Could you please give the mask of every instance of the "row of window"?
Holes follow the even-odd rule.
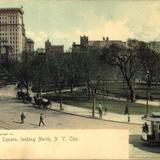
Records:
[[[1,29],[0,27],[0,33],[2,31],[6,31],[6,32],[10,30],[10,32],[17,31],[17,29],[5,29],[7,28],[3,29],[5,28]]]
[[[12,36],[10,35],[16,36],[17,36],[17,33],[15,32],[10,32],[10,34],[8,32],[8,35]],[[7,37],[7,32],[2,32],[4,33],[0,32],[0,36],[3,35],[3,36],[6,35]]]
[[[0,17],[15,17],[19,16],[22,17],[18,14],[11,14],[7,13],[9,14],[5,13],[5,14],[0,13]]]
[[[12,44],[17,43],[17,37],[16,39],[12,38],[14,39],[10,38],[10,43],[14,43]],[[0,37],[1,40],[6,40],[7,42],[8,38],[6,37]]]
[[[9,24],[7,23],[12,24],[18,24],[18,21],[9,21],[11,22],[5,21],[0,21],[0,24]]]
[[[3,16],[5,15],[1,16],[0,14],[0,19],[4,19],[4,20],[8,18],[13,19],[17,19],[19,17],[15,16]]]

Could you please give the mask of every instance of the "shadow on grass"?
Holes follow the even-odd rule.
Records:
[[[160,146],[156,145],[154,145],[144,144],[141,140],[141,135],[130,135],[129,138],[129,143],[133,145],[134,147],[139,149],[143,151],[154,153],[160,153]]]

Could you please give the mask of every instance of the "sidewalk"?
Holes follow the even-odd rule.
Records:
[[[91,118],[92,116],[92,110],[90,109],[82,108],[74,106],[63,104],[64,111],[63,109],[61,112],[65,113],[70,114]],[[103,120],[105,120],[114,122],[123,123],[128,123],[128,116],[128,115],[119,114],[108,112],[105,114],[104,112],[103,116]],[[145,122],[140,118],[144,115],[130,115],[130,121],[129,123],[132,124],[142,125]],[[60,107],[59,108],[59,103],[56,102],[52,102],[52,106],[51,109],[53,109],[57,111],[60,111],[59,109]],[[99,118],[99,115],[96,109],[95,114],[95,118]]]

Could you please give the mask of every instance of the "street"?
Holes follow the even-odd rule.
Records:
[[[3,129],[59,129],[112,129],[129,129],[130,135],[129,139],[130,145],[130,158],[136,159],[137,158],[151,159],[152,158],[160,158],[160,147],[156,147],[146,146],[141,143],[140,138],[141,130],[141,126],[140,124],[128,123],[112,121],[105,120],[93,119],[84,115],[76,114],[71,114],[67,112],[65,114],[65,110],[62,112],[54,109],[58,109],[57,103],[53,102],[52,105],[52,109],[45,110],[41,110],[36,108],[31,104],[24,104],[21,100],[17,100],[16,97],[16,90],[14,86],[7,86],[5,87],[0,89],[0,128]],[[42,112],[43,114],[45,126],[38,126],[39,122],[39,117]],[[19,123],[21,122],[20,116],[23,111],[27,119],[24,120],[24,124]],[[75,111],[79,112],[78,108],[75,107]],[[89,114],[92,111],[88,111]],[[66,105],[65,108],[67,107]],[[112,118],[115,119],[114,117]]]

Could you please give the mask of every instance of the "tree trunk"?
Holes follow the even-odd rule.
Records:
[[[89,80],[87,80],[87,89],[88,99],[89,101],[91,96],[90,93],[90,87]]]
[[[71,98],[73,98],[73,84],[72,82],[70,86]]]
[[[27,85],[26,83],[27,94],[29,94],[29,83],[27,82],[26,81]]]
[[[157,79],[155,83],[157,84],[155,84],[156,86],[156,91],[157,93],[158,86],[158,82]]]
[[[60,110],[63,110],[62,103],[62,94],[61,90],[59,90],[59,94],[60,106]]]
[[[92,91],[92,96],[93,100],[92,98],[93,102],[92,111],[92,117],[95,118],[95,100],[96,102],[95,97],[95,91]]]
[[[40,83],[39,85],[39,95],[41,99],[42,97],[42,88]]]
[[[130,81],[128,80],[127,82],[130,93],[130,99],[131,103],[134,103],[135,101],[135,94],[134,89]]]

